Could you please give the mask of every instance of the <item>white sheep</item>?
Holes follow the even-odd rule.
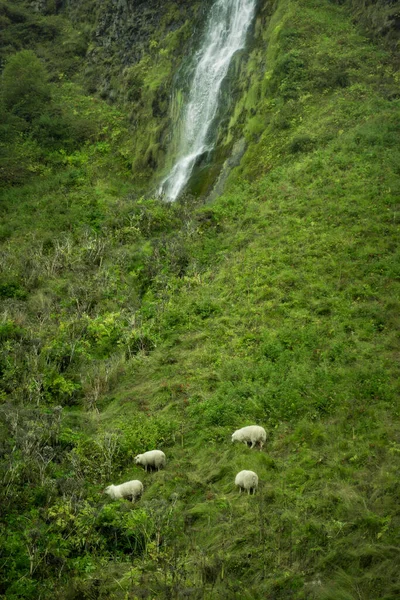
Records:
[[[251,443],[251,448],[254,448],[258,443],[261,449],[266,440],[266,432],[263,427],[255,425],[244,427],[236,431],[232,435],[232,442],[238,441],[246,444]]]
[[[246,470],[241,470],[236,476],[235,481],[235,485],[239,486],[239,490],[241,494],[242,489],[247,490],[248,494],[255,493],[258,486],[258,477],[256,473],[252,471]]]
[[[135,464],[143,466],[147,472],[148,468],[152,469],[156,469],[157,471],[161,468],[165,466],[166,460],[166,456],[162,451],[158,450],[152,450],[136,456],[134,459]]]
[[[132,503],[143,494],[143,485],[141,481],[137,480],[132,480],[118,485],[111,485],[106,488],[104,492],[109,495],[112,500],[131,497]]]

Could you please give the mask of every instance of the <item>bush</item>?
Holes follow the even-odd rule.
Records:
[[[2,78],[2,94],[5,106],[9,111],[31,122],[36,117],[43,112],[43,107],[50,102],[50,88],[48,82],[48,75],[46,69],[34,52],[30,50],[23,50],[10,57],[5,66]]]
[[[8,340],[19,339],[23,336],[24,333],[23,329],[10,320],[6,320],[0,324],[0,342]]]
[[[313,137],[307,134],[297,134],[292,140],[289,146],[289,151],[294,154],[301,152],[306,152],[312,150],[315,143]]]
[[[110,552],[120,552],[134,556],[141,556],[146,550],[146,548],[154,533],[154,523],[148,514],[142,509],[127,512],[121,503],[115,503],[104,506],[96,520],[96,528],[102,536],[106,540],[107,548]]]
[[[0,298],[15,298],[21,300],[25,299],[27,296],[27,291],[21,288],[19,284],[14,282],[6,282],[1,284],[0,285]]]

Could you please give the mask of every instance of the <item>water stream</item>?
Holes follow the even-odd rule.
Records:
[[[183,190],[188,182],[197,160],[204,154],[212,150],[215,140],[213,123],[217,113],[221,85],[227,73],[233,55],[245,45],[246,35],[253,18],[257,0],[215,0],[209,14],[200,48],[194,59],[196,65],[190,88],[188,101],[184,111],[176,162],[168,175],[162,182],[158,192],[168,201],[175,201]]]

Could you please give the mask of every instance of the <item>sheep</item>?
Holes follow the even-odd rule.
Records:
[[[108,494],[112,500],[131,497],[132,503],[143,494],[143,485],[141,481],[137,480],[132,480],[118,485],[111,485],[107,487],[104,491],[104,493]]]
[[[136,456],[134,459],[135,464],[143,466],[147,472],[148,468],[152,469],[156,469],[157,471],[161,468],[165,466],[166,461],[166,457],[164,453],[159,450],[152,450]]]
[[[244,427],[236,431],[232,435],[232,442],[238,441],[246,444],[251,443],[251,448],[254,448],[258,443],[261,451],[266,438],[266,432],[263,427],[255,425]]]
[[[256,473],[252,471],[246,470],[241,470],[236,476],[235,481],[235,485],[239,486],[239,490],[241,494],[242,489],[247,490],[248,494],[252,493],[254,494],[258,486],[258,477]]]

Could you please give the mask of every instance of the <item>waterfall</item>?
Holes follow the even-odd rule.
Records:
[[[190,88],[188,102],[184,112],[176,162],[168,175],[162,182],[158,192],[168,201],[175,201],[188,182],[197,159],[203,154],[212,150],[215,139],[211,126],[216,116],[221,85],[227,73],[233,55],[245,45],[246,35],[255,11],[256,0],[215,0],[207,21],[201,46],[194,59],[196,66]]]

